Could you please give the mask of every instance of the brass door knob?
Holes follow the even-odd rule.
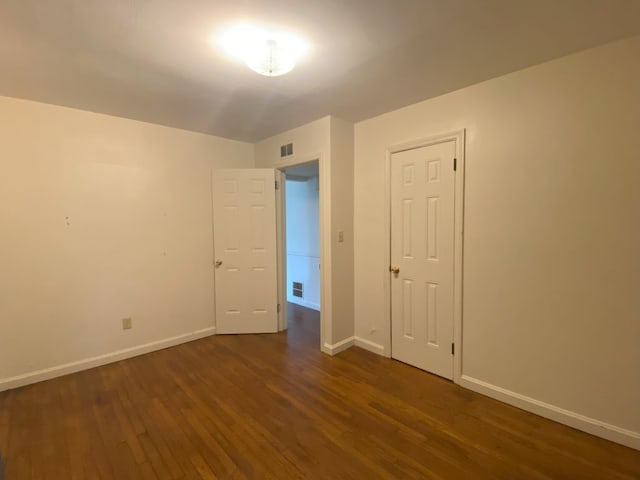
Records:
[[[215,263],[215,267],[218,268],[222,265],[223,262],[220,260],[216,260]]]
[[[398,275],[400,271],[400,268],[396,266],[390,266],[389,269],[390,272],[396,275]]]

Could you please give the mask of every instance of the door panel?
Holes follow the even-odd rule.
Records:
[[[277,273],[275,172],[271,169],[226,169],[213,172],[214,243],[216,264],[215,279],[216,333],[262,333],[277,332],[278,327],[277,310]]]
[[[455,175],[452,167],[455,154],[455,141],[450,141],[392,154],[391,160],[391,265],[400,269],[397,274],[391,273],[392,341],[392,357],[449,379],[453,378],[453,356],[450,349],[453,339],[454,273],[454,209]]]

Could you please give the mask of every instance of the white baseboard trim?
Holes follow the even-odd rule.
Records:
[[[459,384],[464,387],[503,402],[580,430],[640,451],[640,432],[635,432],[600,421],[517,393],[488,383],[466,375],[462,375]]]
[[[355,337],[355,346],[362,348],[376,354],[383,356],[388,356],[385,351],[385,347],[369,340],[359,337]]]
[[[320,305],[315,303],[310,302],[296,298],[290,299],[292,298],[288,298],[287,301],[304,307],[312,309],[316,311],[320,311]]]
[[[328,354],[333,356],[353,346],[355,342],[355,337],[352,336],[334,344],[325,343],[323,351]]]
[[[334,355],[354,346],[357,346],[376,354],[383,356],[387,356],[383,346],[362,338],[354,336],[352,336],[334,344],[324,343],[322,351],[330,355]]]
[[[4,379],[0,379],[0,392],[47,380],[58,377],[107,364],[170,347],[213,335],[215,334],[215,326],[204,329],[121,350],[81,360],[52,367]]]

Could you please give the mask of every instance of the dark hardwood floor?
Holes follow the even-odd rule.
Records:
[[[0,449],[6,461],[6,480],[157,479],[427,479],[640,479],[640,453],[513,408],[408,366],[355,348],[332,358],[319,353],[318,313],[291,305],[289,333],[269,335],[216,336],[117,363],[0,394]]]

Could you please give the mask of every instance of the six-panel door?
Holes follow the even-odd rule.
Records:
[[[391,154],[391,266],[397,273],[391,272],[392,340],[392,357],[449,379],[453,378],[453,356],[451,351],[453,339],[454,275],[454,205],[455,177],[453,167],[455,152],[455,141],[449,141]]]
[[[216,329],[217,333],[264,333],[277,332],[277,261],[276,236],[275,173],[273,169],[225,169],[213,171],[213,195],[214,225]]]

